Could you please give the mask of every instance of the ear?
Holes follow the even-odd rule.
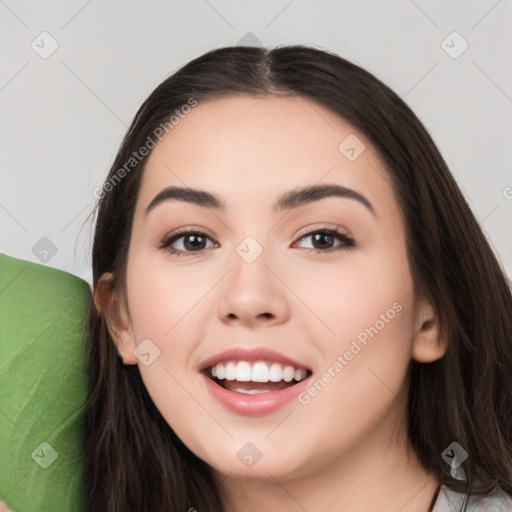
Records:
[[[134,354],[135,345],[134,338],[128,313],[124,301],[117,297],[113,290],[112,277],[113,279],[113,273],[105,273],[99,279],[96,287],[93,292],[93,298],[96,309],[104,318],[109,332],[116,346],[118,353],[122,358],[124,364],[137,364],[137,360]]]
[[[416,309],[415,328],[413,343],[412,357],[415,361],[423,363],[429,363],[437,360],[444,356],[447,346],[447,340],[441,338],[439,321],[430,302],[423,298]]]

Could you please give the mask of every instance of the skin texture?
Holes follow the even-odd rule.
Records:
[[[242,96],[201,103],[158,143],[147,161],[136,206],[127,269],[128,310],[111,295],[106,275],[96,289],[96,304],[107,313],[109,329],[126,364],[138,364],[146,387],[162,415],[189,449],[213,467],[217,478],[237,510],[319,511],[328,508],[345,511],[426,511],[438,482],[420,468],[405,436],[406,370],[411,359],[426,363],[441,358],[447,345],[439,338],[437,320],[429,303],[415,294],[406,254],[404,222],[380,157],[362,134],[321,106],[301,98],[253,98]],[[202,361],[230,347],[270,347],[311,367],[314,381],[329,369],[364,329],[374,325],[396,302],[402,307],[366,345],[305,405],[295,400],[268,416],[248,418],[226,410],[208,392],[197,370]],[[272,210],[279,195],[297,187],[328,183],[346,186],[365,196],[375,208],[375,216],[357,200],[335,197],[326,198],[283,213]],[[216,193],[228,204],[224,213],[185,202],[167,201],[144,216],[144,210],[163,188],[170,185],[186,186]],[[174,241],[173,248],[189,251],[178,256],[158,247],[161,241],[180,227],[203,232],[208,236],[206,248],[194,253],[187,237]],[[331,252],[313,253],[314,239],[306,234],[334,226],[354,239],[356,246],[348,249],[335,237]],[[141,363],[132,352],[147,337],[160,349],[160,354],[149,367]],[[350,161],[337,148],[349,134],[355,134],[366,146],[356,161]],[[253,263],[247,263],[235,250],[246,236],[252,236],[264,251]],[[236,454],[249,441],[263,454],[254,467],[245,467]]]

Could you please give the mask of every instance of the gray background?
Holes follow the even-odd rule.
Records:
[[[161,1],[77,0],[62,2],[0,0],[2,63],[0,71],[0,142],[1,146],[0,231],[0,252],[68,271],[90,282],[91,222],[82,227],[96,201],[92,190],[102,185],[129,123],[146,96],[179,66],[215,47],[247,43],[257,45],[307,44],[335,52],[371,71],[407,101],[433,136],[508,274],[512,278],[512,172],[512,0],[436,1],[405,0],[381,1],[317,1],[293,0],[256,2],[228,0]]]

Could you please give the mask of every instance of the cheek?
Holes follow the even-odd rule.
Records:
[[[407,390],[406,374],[411,357],[411,344],[412,322],[410,294],[401,295],[392,293],[379,296],[367,295],[366,301],[347,305],[347,310],[331,320],[338,334],[335,338],[324,336],[324,345],[318,349],[323,350],[324,364],[307,389],[298,398],[300,414],[309,419],[309,427],[305,427],[316,441],[312,441],[312,446],[322,451],[327,461],[332,454],[370,439],[377,431],[384,432],[406,410]],[[285,443],[287,438],[284,434],[278,441]]]
[[[142,359],[138,364],[143,381],[152,400],[163,416],[176,433],[185,435],[191,424],[198,426],[203,423],[208,424],[208,418],[204,411],[191,396],[190,376],[195,370],[191,368],[191,355],[201,339],[204,322],[200,320],[201,315],[211,314],[211,310],[205,312],[206,308],[210,308],[206,295],[213,285],[218,280],[212,273],[189,268],[185,271],[176,265],[172,265],[163,258],[153,256],[152,260],[141,252],[140,255],[134,254],[128,262],[128,298],[135,345],[149,339],[155,345],[158,356],[145,366]]]
[[[296,281],[303,297],[308,297],[310,309],[316,312],[319,321],[311,318],[303,325],[303,329],[316,325],[318,336],[310,338],[322,356],[323,366],[317,376],[316,385],[312,385],[300,402],[312,411],[317,411],[319,415],[328,415],[334,424],[347,423],[348,418],[353,426],[368,424],[388,407],[392,406],[395,396],[402,392],[407,369],[411,358],[413,326],[413,288],[404,248],[399,245],[379,244],[379,250],[361,252],[357,257],[345,258],[346,263],[329,266],[316,265],[315,280],[306,279],[306,274],[297,274]]]
[[[160,256],[146,255],[141,251],[141,255],[134,255],[128,263],[128,292],[130,312],[137,343],[146,338],[153,339],[163,352],[169,347],[178,348],[176,340],[180,340],[179,346],[187,345],[187,334],[193,321],[194,315],[201,311],[203,306],[202,301],[215,281],[214,277],[199,266],[195,267],[190,267],[185,270],[175,263],[173,264]]]
[[[351,342],[356,338],[363,342],[374,337],[385,338],[387,333],[408,343],[407,333],[410,326],[410,317],[403,312],[409,311],[412,299],[412,283],[406,259],[402,253],[389,245],[379,245],[379,249],[347,253],[338,260],[326,263],[310,262],[294,266],[293,273],[288,276],[293,285],[293,290],[310,312],[304,315],[296,314],[296,318],[311,332],[312,328],[317,332],[317,336],[310,338],[322,353],[337,354],[349,349]]]

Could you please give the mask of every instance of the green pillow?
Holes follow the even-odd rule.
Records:
[[[91,291],[88,283],[75,276],[63,271],[0,254],[0,496],[14,512],[59,512],[84,510],[84,493],[81,468],[81,443],[83,416],[87,393],[86,350],[86,317]]]

